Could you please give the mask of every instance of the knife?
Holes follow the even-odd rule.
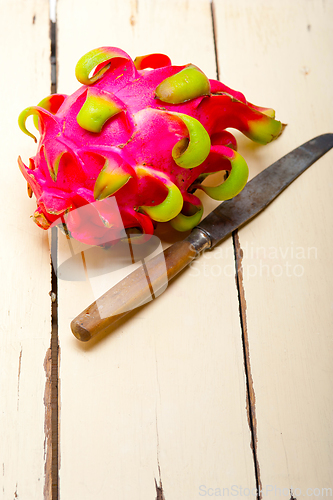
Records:
[[[71,322],[71,329],[76,338],[82,341],[88,341],[96,335],[106,330],[129,312],[155,297],[163,287],[198,256],[202,251],[213,248],[217,244],[231,235],[234,230],[244,225],[264,209],[293,181],[310,166],[333,147],[333,133],[327,133],[319,136],[303,144],[280,159],[253,178],[237,196],[232,199],[222,203],[194,228],[188,237],[174,244],[149,261],[149,273],[145,263],[126,277],[89,306]],[[102,318],[99,311],[103,311]]]

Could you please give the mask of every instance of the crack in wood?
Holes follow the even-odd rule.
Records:
[[[255,395],[252,375],[251,370],[248,337],[246,315],[246,306],[245,293],[243,283],[242,254],[238,234],[238,229],[232,234],[234,247],[236,270],[236,284],[238,292],[239,310],[242,334],[243,354],[245,373],[246,378],[247,396],[246,407],[248,422],[251,434],[251,446],[254,464],[257,498],[259,500],[262,498],[262,486],[260,474],[260,469],[257,454],[257,425],[255,409]],[[219,60],[218,56],[217,37],[216,17],[214,0],[210,0],[213,37],[216,69],[216,77],[218,81],[220,77]]]
[[[52,358],[51,348],[48,348],[44,361],[44,367],[46,379],[44,394],[45,417],[44,422],[44,433],[45,437],[44,442],[44,475],[45,479],[44,486],[44,499],[48,500],[52,498],[52,450],[52,420],[51,397],[51,380]]]
[[[18,377],[17,394],[17,412],[19,409],[19,401],[20,383],[21,370],[22,354],[22,346],[20,352],[19,356],[18,373]]]
[[[292,490],[290,488],[290,496],[291,494],[290,500],[297,500],[297,498],[293,496]]]
[[[157,415],[157,411],[156,413],[156,426],[157,446],[157,462],[159,477],[159,485],[158,485],[155,477],[155,485],[157,494],[156,499],[157,500],[165,500],[162,483],[161,472],[160,464],[159,459],[159,437],[158,428]]]
[[[220,77],[219,62],[218,58],[217,37],[216,18],[215,11],[215,7],[214,0],[211,0],[211,9],[212,29],[213,33],[214,51],[215,57],[216,73],[216,77],[218,81]]]
[[[156,495],[156,500],[165,500],[162,483],[161,470],[159,458],[160,443],[159,442],[158,422],[157,415],[157,407],[156,409],[156,431],[157,453],[157,462],[159,478],[159,485],[158,485],[155,477],[155,484],[157,496]],[[156,343],[155,346],[155,350],[156,372],[156,376],[158,389],[159,393],[159,397],[161,398],[159,381],[158,372],[157,356],[156,349]]]
[[[236,283],[238,292],[239,306],[239,311],[242,335],[243,353],[246,382],[247,398],[246,407],[249,427],[251,434],[251,446],[253,457],[255,473],[257,496],[258,500],[262,498],[262,486],[260,474],[260,469],[257,452],[257,431],[256,408],[256,402],[253,379],[251,369],[249,343],[247,325],[246,309],[247,309],[243,279],[243,268],[242,266],[243,252],[240,245],[238,230],[235,230],[232,235],[234,248],[236,269]]]
[[[157,496],[156,495],[156,500],[165,500],[162,484],[161,479],[158,486],[157,482],[155,477],[155,484]]]

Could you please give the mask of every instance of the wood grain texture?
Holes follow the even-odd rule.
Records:
[[[280,490],[289,497],[311,496],[325,498],[333,493],[324,489],[333,487],[332,438],[333,406],[332,393],[332,328],[333,324],[332,291],[333,271],[330,254],[333,242],[332,221],[333,208],[331,191],[333,183],[332,156],[331,151],[307,171],[261,215],[239,232],[240,247],[243,251],[242,265],[247,331],[256,408],[257,432],[257,452],[264,498],[276,498]],[[330,20],[333,14],[333,2],[295,1],[270,2],[258,0],[252,2],[216,0],[215,4],[219,59],[222,79],[227,85],[244,90],[248,99],[257,104],[275,107],[279,119],[288,124],[281,139],[264,148],[257,148],[240,141],[253,175],[291,149],[314,136],[333,130],[333,99],[331,89],[333,78],[331,59],[333,40]]]
[[[59,281],[59,326],[62,350],[61,375],[61,498],[139,498],[191,499],[224,489],[239,493],[260,483],[264,498],[313,496],[326,499],[332,487],[332,299],[332,153],[328,154],[309,169],[260,216],[235,235],[238,275],[236,287],[234,250],[231,238],[196,261],[155,301],[120,323],[112,333],[83,346],[72,337],[69,322],[93,300],[136,266],[83,282]],[[0,402],[1,476],[0,491],[2,498],[51,498],[50,353],[50,272],[47,236],[28,219],[36,203],[26,197],[25,184],[15,162],[19,153],[25,162],[36,151],[33,142],[19,131],[15,120],[20,111],[50,93],[50,53],[48,7],[43,1],[13,2],[3,0],[0,37],[6,77],[2,84],[3,101],[0,122],[3,143],[1,181],[5,225],[0,253],[2,277],[1,297]],[[218,58],[221,81],[244,92],[251,102],[276,108],[278,118],[289,125],[280,139],[265,147],[254,145],[238,134],[239,150],[248,161],[251,177],[287,152],[312,137],[333,129],[332,64],[333,37],[331,33],[332,1],[312,1],[214,0]],[[102,45],[118,45],[133,56],[156,51],[168,53],[175,64],[194,62],[213,78],[216,72],[210,1],[203,0],[143,0],[119,1],[58,0],[58,92],[70,93],[78,87],[74,74],[75,63],[84,52]],[[178,237],[162,224],[157,233],[165,248]],[[63,239],[59,243],[60,262],[69,256]],[[215,206],[201,195],[207,212]]]
[[[155,481],[161,498],[161,482],[165,500],[198,498],[200,492],[228,484],[248,484],[255,488],[255,476],[246,408],[246,393],[233,248],[230,238],[217,249],[198,260],[168,287],[163,295],[134,314],[101,340],[83,344],[75,339],[70,330],[70,321],[95,298],[88,282],[59,281],[59,325],[61,348],[61,453],[60,486],[61,498],[79,497],[84,500],[94,497],[152,499],[157,495]],[[104,45],[118,45],[133,56],[157,51],[169,54],[175,64],[194,62],[214,79],[216,73],[210,1],[200,0],[192,2],[181,1],[94,2],[60,0],[58,4],[58,92],[73,92],[77,87],[73,71],[78,58],[89,49]],[[175,236],[162,226],[158,233],[166,247]],[[122,277],[128,269],[109,275],[105,291]],[[215,206],[206,202],[206,211]],[[60,256],[67,251],[59,246]]]
[[[18,154],[25,162],[35,153],[36,145],[20,131],[17,122],[18,115],[25,108],[36,103],[50,92],[50,70],[49,57],[50,53],[48,7],[44,1],[14,2],[3,0],[1,4],[0,29],[1,60],[2,68],[0,128],[1,132],[0,171],[2,218],[3,225],[0,252],[1,280],[0,294],[1,306],[0,321],[1,329],[0,368],[0,439],[1,444],[0,459],[0,499],[27,498],[42,500],[45,481],[45,458],[47,450],[47,443],[44,429],[45,419],[44,395],[46,379],[44,361],[50,341],[50,265],[47,235],[36,226],[29,217],[35,211],[35,200],[30,200],[27,195],[27,185],[17,165]]]

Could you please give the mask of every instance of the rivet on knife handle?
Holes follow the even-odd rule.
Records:
[[[195,229],[185,240],[178,242],[137,269],[94,302],[72,321],[71,326],[72,331],[76,338],[82,341],[87,341],[108,328],[128,313],[155,297],[159,290],[191,262],[203,250],[210,247],[211,243],[209,237],[199,229]]]

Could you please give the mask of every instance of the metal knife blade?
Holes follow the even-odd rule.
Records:
[[[222,203],[202,221],[196,226],[207,235],[211,241],[211,248],[215,246],[218,242],[227,237],[236,229],[245,224],[264,209],[285,189],[302,173],[316,161],[333,147],[333,133],[328,133],[319,136],[303,144],[286,155],[264,170],[250,181],[247,184],[240,194],[232,199]]]
[[[126,277],[94,302],[72,321],[71,328],[74,335],[81,341],[86,341],[106,330],[129,312],[158,296],[166,287],[167,283],[196,258],[201,251],[213,247],[219,242],[231,235],[234,230],[242,226],[269,205],[285,188],[318,159],[333,147],[333,134],[329,133],[317,137],[307,142],[286,155],[251,180],[245,187],[242,192],[232,199],[222,203],[195,228],[187,238],[174,244],[148,262],[143,262],[142,266]]]

